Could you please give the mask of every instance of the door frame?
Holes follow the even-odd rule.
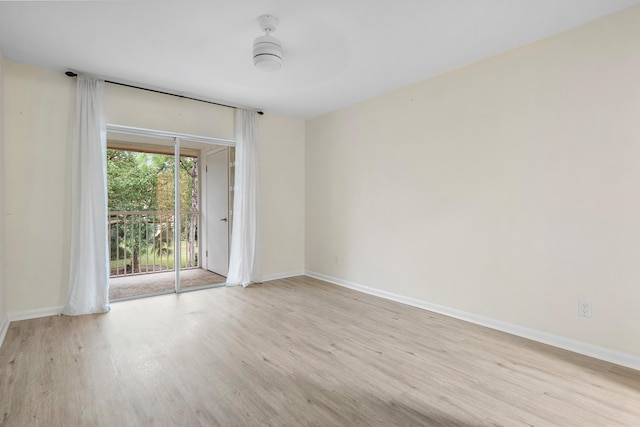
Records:
[[[181,141],[188,141],[220,146],[231,147],[236,147],[236,141],[227,139],[217,138],[167,131],[111,124],[106,124],[106,129],[107,133],[137,136],[149,137],[166,140],[172,140],[174,143],[174,158],[179,160],[175,162],[174,179],[175,190],[179,189],[180,169],[179,161],[180,155],[180,147]],[[185,289],[180,289],[180,272],[181,250],[180,243],[174,247],[174,257],[175,277],[174,292],[179,293],[200,289],[203,287],[192,287]],[[175,191],[174,216],[174,220],[175,224],[180,224],[181,216],[180,195],[179,191]],[[174,242],[180,242],[180,231],[179,227],[174,227]],[[200,181],[201,198],[202,196],[202,179]],[[200,228],[203,222],[200,219]],[[203,162],[199,162],[201,168]],[[201,242],[199,245],[201,252]]]

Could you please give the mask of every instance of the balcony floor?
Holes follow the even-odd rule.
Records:
[[[175,275],[174,271],[134,275],[119,277],[112,277],[110,280],[109,299],[112,300],[123,298],[128,298],[152,293],[172,291],[174,289]],[[189,269],[181,270],[180,275],[181,288],[185,288],[224,283],[227,278],[200,268]]]

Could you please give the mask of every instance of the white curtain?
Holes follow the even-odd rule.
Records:
[[[76,315],[107,312],[110,308],[108,298],[109,265],[107,231],[106,145],[106,130],[103,111],[103,81],[84,75],[78,75],[76,94],[76,119],[73,136],[72,159],[72,194],[70,280],[68,296],[63,313],[69,315]]]
[[[258,159],[257,152],[258,131],[257,126],[257,112],[237,109],[235,117],[236,131],[235,182],[231,247],[229,271],[227,278],[227,285],[241,285],[245,287],[252,283],[258,283],[262,282],[259,219]]]

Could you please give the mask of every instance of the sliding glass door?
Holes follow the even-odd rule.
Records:
[[[210,249],[215,243],[219,247],[228,247],[228,224],[231,220],[228,205],[229,148],[193,142],[184,143],[178,138],[162,138],[109,134],[107,156],[109,212],[110,282],[110,301],[219,286],[225,282],[226,270],[211,271]],[[210,173],[206,162],[212,153],[218,153],[219,161]],[[220,265],[228,267],[228,253],[217,258]],[[218,192],[218,201],[207,194],[216,187]],[[223,232],[213,231],[221,226]]]

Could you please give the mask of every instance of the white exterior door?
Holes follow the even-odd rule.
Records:
[[[213,272],[226,277],[228,273],[229,259],[229,207],[228,160],[228,148],[206,156],[206,191],[207,245],[205,256],[207,269]]]

